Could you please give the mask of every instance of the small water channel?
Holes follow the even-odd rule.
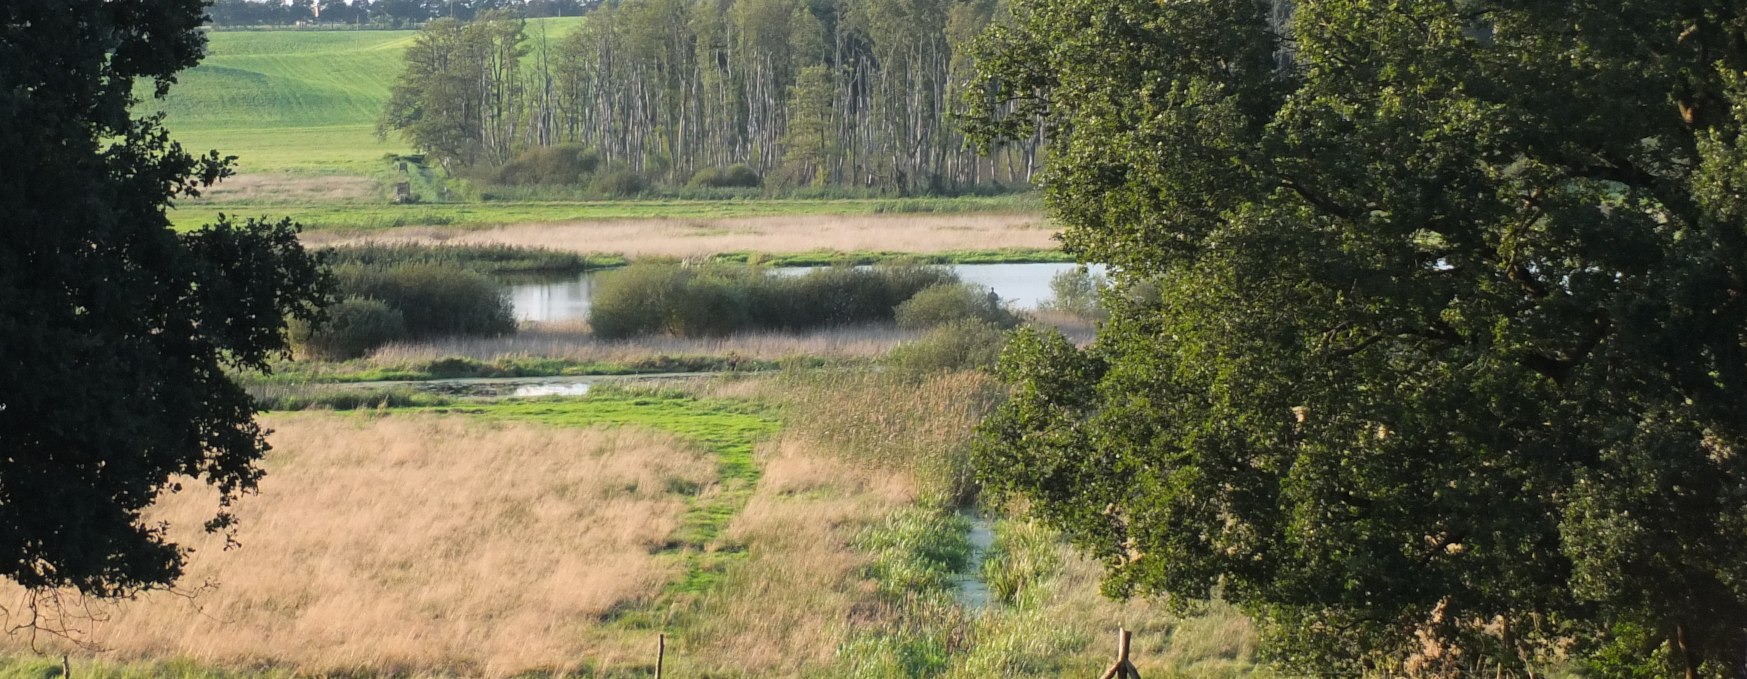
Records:
[[[545,281],[523,282],[506,286],[518,321],[557,322],[586,320],[596,272],[589,272],[577,276]],[[1031,310],[1052,297],[1049,283],[1054,276],[1077,266],[1071,263],[1010,263],[1006,264],[975,264],[955,265],[948,267],[965,282],[987,287],[1019,310]],[[816,267],[787,267],[772,270],[779,275],[799,275],[811,271]],[[1103,266],[1095,266],[1093,272],[1103,274]]]
[[[978,611],[987,608],[992,600],[991,591],[983,573],[984,560],[993,543],[994,538],[992,521],[977,510],[961,510],[960,515],[968,521],[970,526],[967,538],[971,549],[965,570],[954,576],[956,588],[955,594],[959,604],[967,610]]]

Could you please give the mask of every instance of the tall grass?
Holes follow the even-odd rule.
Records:
[[[483,245],[397,243],[366,241],[354,245],[320,248],[335,267],[357,266],[385,269],[399,265],[420,265],[453,267],[495,276],[507,276],[537,274],[548,275],[578,274],[589,269],[624,264],[621,258],[590,258],[571,252],[561,252],[543,248],[487,244]]]
[[[904,471],[914,475],[923,502],[938,507],[959,506],[974,499],[978,491],[969,469],[968,450],[974,427],[1002,398],[1003,390],[993,378],[978,372],[934,374],[916,382],[904,376],[872,371],[796,372],[783,375],[768,397],[785,405],[785,422],[853,464]]]
[[[377,349],[367,360],[373,365],[398,365],[449,357],[463,357],[489,362],[505,358],[544,358],[576,362],[631,363],[658,357],[708,356],[735,357],[767,361],[813,357],[829,359],[860,359],[878,356],[917,334],[878,324],[823,329],[800,333],[756,332],[717,337],[689,338],[666,336],[647,336],[625,341],[602,340],[580,324],[525,324],[517,334],[497,337],[447,337],[421,341],[391,343]]]
[[[225,549],[223,538],[199,532],[199,519],[210,515],[213,497],[195,490],[167,496],[148,520],[169,522],[197,553],[184,582],[217,584],[189,599],[163,593],[117,604],[88,639],[119,659],[182,657],[224,667],[292,666],[304,673],[435,674],[500,677],[530,670],[574,671],[583,663],[643,657],[642,649],[620,649],[598,628],[602,616],[656,596],[681,566],[658,553],[679,527],[694,494],[715,480],[715,466],[704,452],[666,435],[639,429],[564,429],[446,417],[394,415],[382,419],[299,414],[269,417],[274,447],[259,494],[239,504],[242,549]],[[4,639],[16,651],[22,639]]]

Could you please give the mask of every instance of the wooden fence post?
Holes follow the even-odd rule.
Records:
[[[1104,672],[1100,679],[1140,679],[1140,675],[1130,660],[1131,640],[1131,632],[1125,629],[1119,629],[1119,636],[1118,655],[1112,666]]]
[[[658,636],[658,652],[657,665],[655,675],[655,679],[662,679],[665,650],[665,634],[663,633]]]

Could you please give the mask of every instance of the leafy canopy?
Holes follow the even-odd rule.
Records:
[[[261,471],[254,464],[267,448],[250,400],[226,369],[265,369],[268,358],[285,350],[285,316],[312,319],[325,298],[323,273],[299,245],[293,223],[227,219],[181,236],[172,231],[164,211],[178,197],[190,197],[229,173],[229,158],[191,155],[169,139],[158,118],[132,116],[136,79],[151,79],[162,96],[178,71],[196,64],[203,48],[201,0],[11,0],[0,5],[0,238],[0,574],[35,592],[71,587],[90,596],[114,597],[175,582],[187,553],[167,539],[165,526],[145,522],[141,512],[185,478],[216,487],[221,502],[207,530],[228,528],[230,501],[254,488]]]
[[[985,141],[1027,135],[1040,124],[1053,142],[1045,199],[1074,253],[1114,267],[1109,319],[1090,348],[1035,333],[1013,343],[1005,360],[1014,398],[985,424],[980,466],[992,487],[1029,496],[1032,509],[1105,561],[1114,593],[1167,595],[1184,604],[1220,595],[1262,620],[1275,658],[1306,672],[1516,672],[1568,652],[1600,673],[1736,671],[1747,651],[1747,127],[1747,4],[1719,1],[1324,0],[1291,4],[1256,0],[1016,0],[1011,21],[987,33],[980,62],[983,112],[969,123]]]

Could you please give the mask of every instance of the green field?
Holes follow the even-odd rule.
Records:
[[[380,169],[383,154],[409,150],[397,140],[379,141],[373,129],[415,33],[411,31],[263,31],[209,33],[208,55],[200,66],[180,74],[166,99],[147,103],[166,114],[166,123],[174,137],[193,150],[216,149],[239,157],[239,172],[303,172],[334,174],[369,174]]]
[[[373,129],[402,66],[404,53],[417,33],[413,31],[285,31],[221,31],[209,33],[208,54],[200,65],[181,74],[165,100],[147,102],[147,108],[167,113],[166,123],[174,137],[192,150],[216,149],[239,157],[240,173],[301,173],[369,175],[383,171],[382,155],[411,150],[399,139],[378,140]],[[580,18],[530,20],[527,30],[533,45],[559,38],[580,23]]]
[[[1021,195],[984,198],[824,199],[667,200],[471,203],[420,205],[336,203],[282,204],[194,204],[176,209],[170,217],[178,230],[188,230],[213,221],[218,215],[292,217],[308,229],[376,230],[404,226],[489,226],[505,224],[655,218],[726,218],[795,215],[856,215],[894,213],[1024,212],[1037,209],[1034,197]]]

